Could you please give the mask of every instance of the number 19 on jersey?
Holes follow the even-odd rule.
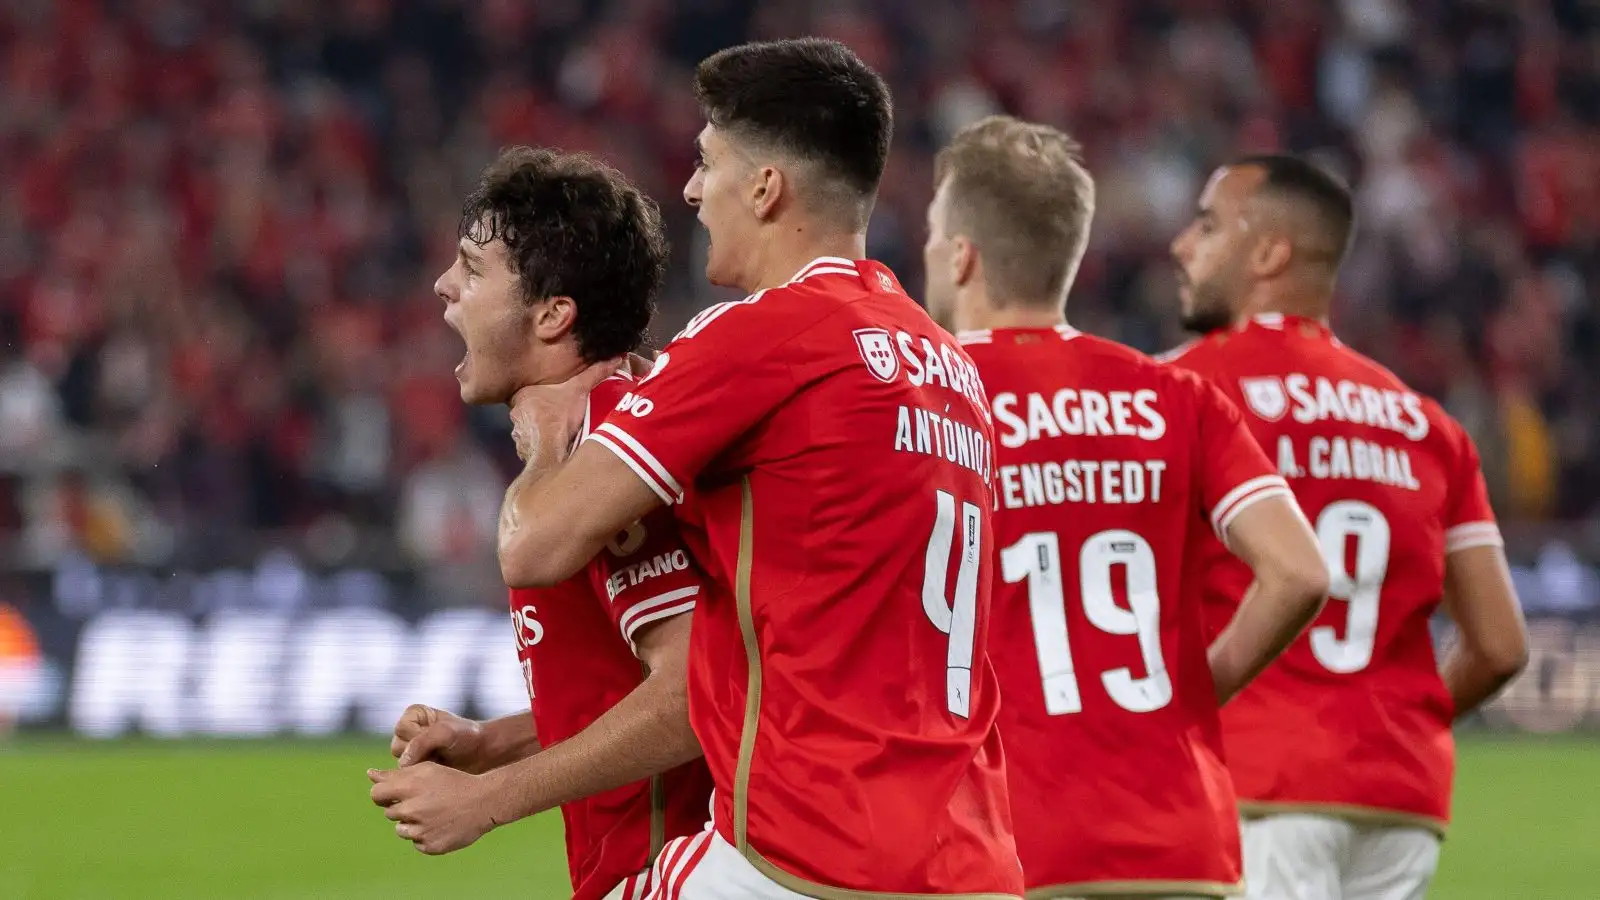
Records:
[[[1164,662],[1160,639],[1160,605],[1154,550],[1141,535],[1122,529],[1114,529],[1092,534],[1079,551],[1079,592],[1088,623],[1106,634],[1136,636],[1146,675],[1137,678],[1130,667],[1115,668],[1100,674],[1103,687],[1118,706],[1135,713],[1151,712],[1167,706],[1173,698],[1173,684]],[[1064,715],[1082,712],[1083,704],[1070,646],[1066,598],[1062,582],[1059,538],[1054,532],[1033,532],[1002,552],[1002,577],[1008,585],[1027,580],[1030,613],[1047,712],[1051,715]],[[1118,606],[1113,591],[1113,569],[1124,567],[1128,607]]]

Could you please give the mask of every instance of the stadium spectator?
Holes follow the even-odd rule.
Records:
[[[0,162],[11,188],[0,199],[0,466],[18,473],[5,504],[54,488],[48,455],[70,448],[95,483],[125,484],[148,514],[133,521],[132,547],[195,549],[325,525],[381,530],[391,522],[413,476],[467,437],[511,474],[498,413],[461,413],[445,359],[454,355],[427,284],[450,245],[457,197],[500,145],[528,142],[600,151],[654,194],[669,197],[685,179],[698,120],[687,69],[707,52],[741,40],[810,32],[844,39],[889,75],[901,127],[873,223],[869,252],[916,284],[932,150],[964,123],[1002,108],[1081,134],[1101,185],[1100,218],[1074,297],[1078,326],[1150,350],[1177,343],[1165,239],[1180,225],[1212,164],[1237,153],[1280,148],[1315,152],[1356,183],[1363,228],[1346,269],[1336,329],[1356,346],[1445,401],[1483,449],[1492,490],[1506,517],[1593,517],[1600,513],[1600,440],[1592,414],[1600,380],[1600,55],[1591,52],[1600,16],[1571,0],[1510,6],[1454,0],[1245,0],[1074,4],[1012,0],[863,3],[508,3],[428,2],[204,4],[168,0],[136,4],[22,2],[0,10]],[[699,277],[705,238],[682,211],[670,210],[675,256],[656,339],[721,295]],[[32,503],[16,527],[0,525],[0,543],[40,526]]]

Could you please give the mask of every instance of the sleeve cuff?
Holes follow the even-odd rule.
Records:
[[[619,628],[631,647],[635,649],[635,636],[639,629],[651,623],[692,611],[701,588],[697,585],[671,591],[634,604],[624,613],[619,621]]]
[[[597,443],[615,454],[668,505],[675,505],[683,500],[683,491],[681,485],[661,463],[640,442],[612,423],[604,422],[584,439]]]
[[[1240,513],[1256,503],[1274,496],[1288,496],[1293,500],[1293,495],[1287,483],[1281,476],[1269,475],[1255,478],[1240,484],[1222,498],[1211,510],[1210,520],[1217,537],[1227,544],[1227,530]]]
[[[1485,521],[1460,524],[1447,529],[1444,536],[1446,554],[1477,547],[1492,546],[1503,546],[1503,539],[1497,524],[1491,521]]]

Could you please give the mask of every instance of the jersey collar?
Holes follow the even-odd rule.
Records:
[[[1326,324],[1318,320],[1300,316],[1280,313],[1260,313],[1240,323],[1238,331],[1253,326],[1269,330],[1280,331],[1299,330],[1300,332],[1325,337],[1332,337],[1331,331]]]
[[[796,283],[814,275],[827,274],[845,274],[860,275],[855,261],[840,257],[818,257],[801,268],[785,285]]]
[[[1025,328],[1005,328],[961,331],[956,334],[959,343],[964,345],[993,343],[997,337],[1028,335],[1036,335],[1041,336],[1053,334],[1066,342],[1082,335],[1076,328],[1064,323],[1052,326]]]

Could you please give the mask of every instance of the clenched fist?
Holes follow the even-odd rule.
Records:
[[[399,760],[398,766],[403,768],[428,760],[436,761],[448,767],[466,772],[478,773],[491,767],[485,757],[486,749],[482,724],[443,710],[414,703],[406,709],[396,724],[391,744],[391,753]]]

